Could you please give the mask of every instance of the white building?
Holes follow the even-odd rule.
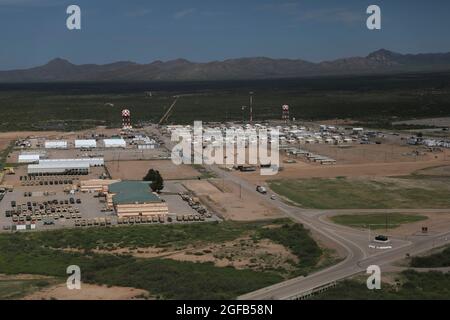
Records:
[[[85,162],[81,162],[74,160],[75,161],[56,162],[33,164],[28,165],[28,174],[32,175],[41,174],[89,174],[89,164]]]
[[[97,146],[96,140],[92,139],[88,139],[90,140],[75,140],[75,148],[96,148]]]
[[[82,158],[80,159],[52,159],[40,160],[38,164],[32,164],[28,165],[28,174],[81,174],[85,174],[89,173],[89,168],[95,166],[104,166],[104,158]]]
[[[352,130],[354,135],[358,135],[363,133],[364,129],[359,127],[357,128],[353,128],[353,130]]]
[[[105,148],[125,148],[126,146],[126,141],[122,138],[118,138],[114,139],[103,139]]]
[[[138,147],[139,150],[154,149],[155,149],[155,145],[153,144],[139,144]]]
[[[52,141],[45,141],[45,148],[48,149],[67,149],[67,141],[59,140],[54,140]]]
[[[104,164],[104,159],[102,158],[81,158],[77,159],[50,159],[40,160],[39,163],[40,164],[65,163],[79,162],[80,163],[86,163],[90,166],[103,166]]]
[[[40,159],[40,155],[38,154],[20,154],[18,157],[18,163],[38,163]]]

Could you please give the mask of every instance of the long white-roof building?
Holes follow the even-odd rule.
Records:
[[[67,149],[67,141],[59,140],[53,140],[49,141],[45,141],[45,145],[44,143],[46,149]]]
[[[18,157],[18,163],[38,163],[40,159],[40,155],[38,154],[20,154]]]
[[[115,138],[111,139],[105,139],[103,140],[105,148],[125,148],[126,146],[126,141],[122,138]]]
[[[34,175],[41,174],[89,174],[89,168],[95,166],[104,166],[104,158],[82,158],[80,159],[52,159],[40,160],[38,164],[32,164],[28,165],[28,174]]]
[[[44,163],[32,164],[28,165],[28,174],[32,175],[45,174],[89,174],[89,167],[90,167],[88,163],[75,161],[70,161],[72,162],[68,162],[60,163],[62,162]]]
[[[87,140],[75,140],[75,148],[95,148],[97,147],[97,143],[95,139],[89,139]]]
[[[104,158],[79,158],[77,159],[44,159],[39,161],[39,164],[47,164],[62,163],[60,164],[77,162],[80,163],[86,163],[90,166],[103,166],[104,164]]]

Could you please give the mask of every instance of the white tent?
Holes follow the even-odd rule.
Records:
[[[125,148],[126,146],[126,142],[125,140],[121,138],[116,138],[118,139],[103,139],[105,148]]]
[[[40,155],[36,154],[20,154],[18,157],[18,163],[35,163],[39,162],[40,158]]]
[[[88,139],[90,140],[75,140],[75,148],[96,148],[97,145],[96,140],[92,139]]]
[[[52,141],[45,141],[45,148],[50,149],[66,149],[67,147],[67,143],[66,141],[58,140],[54,140]]]

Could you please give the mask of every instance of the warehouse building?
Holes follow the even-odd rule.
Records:
[[[59,162],[56,161],[48,163],[44,163],[32,164],[28,165],[28,175],[60,175],[67,174],[80,175],[84,175],[89,173],[89,169],[90,167],[88,163],[75,160],[71,161]]]
[[[92,139],[88,139],[90,140],[75,140],[75,148],[95,148],[97,147],[97,143],[96,140]]]
[[[168,205],[156,194],[151,191],[149,182],[139,181],[123,181],[114,183],[108,185],[107,202],[108,207],[114,208],[119,217],[148,216],[161,216],[165,218],[168,213]]]
[[[28,165],[28,175],[44,175],[67,174],[84,175],[89,173],[89,168],[96,166],[104,166],[104,158],[82,158],[80,159],[51,159],[39,160],[39,164],[32,164]]]
[[[45,141],[45,143],[44,145],[46,149],[67,149],[67,141],[59,140],[54,140],[50,141]]]
[[[39,163],[40,164],[63,163],[69,163],[73,162],[86,163],[90,166],[103,166],[104,164],[104,158],[80,158],[78,159],[50,159],[40,160]]]
[[[38,163],[40,159],[40,155],[38,154],[20,154],[18,157],[18,163]]]
[[[103,140],[105,149],[106,148],[125,148],[126,146],[126,141],[122,138],[115,138],[111,139],[105,139]]]

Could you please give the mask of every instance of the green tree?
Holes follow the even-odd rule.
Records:
[[[150,186],[153,192],[160,192],[164,187],[164,181],[161,175],[158,170],[150,169],[146,175],[143,179],[145,181],[149,181],[151,182]]]
[[[150,186],[152,190],[152,191],[156,192],[160,192],[164,187],[164,182],[162,177],[159,172],[160,171],[156,171],[156,175],[155,180],[153,180]]]
[[[143,177],[143,181],[152,181],[152,182],[156,180],[157,175],[156,170],[152,169],[150,169],[147,174]]]

